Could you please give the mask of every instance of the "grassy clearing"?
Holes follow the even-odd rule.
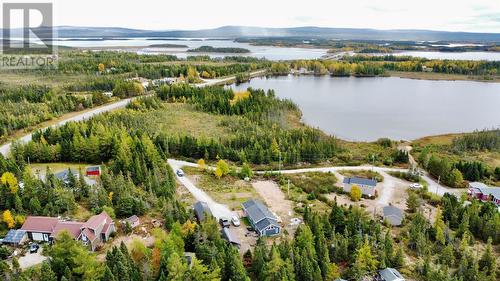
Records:
[[[492,78],[485,79],[484,77],[480,76],[472,76],[456,74],[437,73],[429,72],[408,72],[388,71],[388,74],[393,77],[408,78],[408,79],[431,80],[449,80],[453,81],[457,80],[464,81],[471,81],[494,82],[500,82],[500,76],[496,76]]]
[[[375,142],[352,142],[341,140],[338,141],[345,150],[333,160],[334,164],[339,165],[352,165],[373,164],[379,166],[385,165],[385,160],[390,159],[393,152],[394,152],[395,148],[394,144],[393,145],[394,147],[384,147],[380,145]]]
[[[249,199],[260,198],[260,197],[251,184],[233,176],[227,176],[220,179],[216,178],[213,173],[195,168],[186,167],[184,170],[187,175],[192,179],[195,185],[209,194],[217,202],[228,205],[230,209],[235,210],[241,209],[241,204]]]
[[[168,132],[169,134],[188,135],[196,137],[221,138],[229,136],[230,132],[227,128],[221,125],[222,121],[230,120],[235,117],[217,115],[196,111],[192,105],[181,103],[165,103],[163,109],[153,111],[144,113],[138,113],[140,118],[143,120],[147,130],[153,134],[159,132]]]
[[[374,179],[378,182],[383,182],[384,178],[380,173],[374,171],[368,170],[343,170],[339,171],[339,173],[344,176],[349,177],[354,177],[354,176],[362,178],[370,179]]]
[[[90,165],[94,165],[93,164],[83,163],[37,163],[35,164],[31,164],[30,167],[32,173],[37,174],[44,176],[47,170],[47,168],[53,173],[57,173],[64,170],[69,168],[70,169],[74,171],[78,171],[81,169],[84,174],[85,172],[85,168]]]
[[[309,194],[315,193],[316,195],[334,192],[337,190],[335,184],[339,181],[333,173],[311,172],[309,173],[297,174],[293,174],[285,175],[285,180],[290,180],[290,183],[297,187],[301,188],[305,192]]]
[[[458,152],[452,149],[452,143],[454,138],[465,135],[466,134],[446,134],[444,135],[430,136],[419,139],[412,142],[414,158],[418,159],[418,154],[423,148],[427,146],[431,148],[431,151],[441,157],[446,157],[454,161],[478,161],[484,163],[491,168],[500,167],[500,152],[496,151],[478,151]]]
[[[32,72],[24,72],[6,71],[2,71],[0,74],[0,83],[1,83],[13,86],[18,86],[34,84],[41,85],[45,85],[53,87],[61,87],[80,82],[90,78],[90,75],[82,74],[46,74],[42,75]]]

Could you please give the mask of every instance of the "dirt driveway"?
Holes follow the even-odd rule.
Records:
[[[46,260],[48,259],[48,257],[41,255],[43,250],[41,246],[37,253],[31,253],[33,254],[28,253],[27,252],[25,256],[19,258],[18,261],[22,270],[26,269],[33,266],[40,264]]]
[[[264,200],[266,204],[270,209],[274,213],[281,219],[283,223],[288,223],[293,216],[293,211],[292,202],[286,199],[284,194],[281,190],[279,186],[273,181],[257,181],[252,183],[252,185],[258,193]]]

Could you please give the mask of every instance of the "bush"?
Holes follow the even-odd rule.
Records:
[[[362,196],[362,192],[360,188],[356,185],[352,185],[350,194],[351,200],[356,202],[360,200]]]

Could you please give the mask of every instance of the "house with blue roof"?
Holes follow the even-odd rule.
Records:
[[[269,210],[262,202],[258,200],[253,199],[247,201],[242,204],[244,213],[247,218],[252,226],[259,235],[260,236],[272,236],[280,234],[281,228],[275,215],[272,214]]]
[[[351,192],[351,189],[353,185],[354,185],[358,186],[361,190],[362,191],[362,195],[369,197],[375,197],[376,195],[376,189],[377,181],[373,179],[368,179],[357,177],[345,177],[343,181],[343,191],[349,193]]]

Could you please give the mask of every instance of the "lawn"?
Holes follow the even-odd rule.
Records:
[[[374,179],[378,182],[383,182],[384,178],[383,177],[380,173],[370,170],[343,170],[339,171],[339,173],[344,176],[349,177],[354,177],[354,176],[362,178],[370,179]]]
[[[250,183],[229,175],[219,179],[214,176],[212,172],[203,171],[197,168],[184,167],[184,171],[196,186],[208,193],[214,200],[220,203],[225,204],[232,210],[237,210],[241,209],[241,204],[247,200],[260,197]]]

